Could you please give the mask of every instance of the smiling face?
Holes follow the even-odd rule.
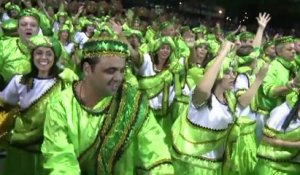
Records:
[[[31,16],[24,16],[19,19],[18,34],[21,39],[26,41],[31,37],[38,34],[39,30],[39,27],[37,19]]]
[[[33,52],[33,62],[36,68],[38,69],[40,75],[40,73],[42,73],[48,75],[50,74],[50,71],[54,64],[54,60],[55,56],[53,51],[51,48],[47,47],[40,46],[42,47],[37,47]]]
[[[159,61],[165,62],[169,57],[171,53],[171,49],[169,45],[167,44],[162,44],[159,49],[158,52],[158,61],[161,62]]]
[[[98,92],[101,92],[102,96],[109,96],[114,94],[117,92],[123,81],[123,77],[125,66],[125,58],[120,58],[122,57],[111,55],[113,56],[101,56],[101,58],[97,58],[100,60],[94,65],[91,65],[87,63],[84,64],[83,67],[86,79],[93,89]]]

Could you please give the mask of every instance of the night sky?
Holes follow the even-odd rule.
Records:
[[[272,15],[272,19],[269,25],[273,27],[280,28],[300,28],[300,0],[148,0],[148,2],[158,4],[169,4],[175,7],[178,6],[179,2],[190,4],[195,7],[196,6],[200,6],[202,3],[207,5],[223,7],[226,11],[225,16],[230,16],[231,18],[238,17],[242,19],[246,11],[248,14],[249,20],[244,23],[251,23],[255,22],[255,18],[259,12],[267,12]],[[134,0],[130,0],[130,5],[131,4],[141,4],[146,1]],[[124,0],[128,4],[129,0]]]

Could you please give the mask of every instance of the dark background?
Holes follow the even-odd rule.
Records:
[[[182,4],[194,7],[195,8],[201,9],[201,5],[204,5],[214,7],[219,7],[225,10],[224,18],[229,17],[233,19],[240,20],[244,18],[245,12],[247,12],[248,20],[245,21],[244,24],[251,24],[256,22],[255,18],[259,12],[266,12],[271,13],[272,19],[269,25],[275,28],[282,28],[287,29],[296,28],[300,28],[300,0],[149,0],[145,1],[137,0],[123,0],[124,7],[137,6],[142,6],[152,4],[159,4],[167,6],[170,6],[175,9],[179,8],[179,1]],[[193,15],[192,13],[189,15]]]

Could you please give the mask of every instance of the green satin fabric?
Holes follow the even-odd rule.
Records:
[[[215,149],[226,142],[226,139],[230,130],[229,128],[222,130],[214,130],[207,128],[197,126],[188,121],[187,117],[189,105],[187,104],[185,105],[181,105],[179,109],[180,115],[177,119],[173,125],[172,130],[172,147],[171,152],[173,159],[175,171],[176,174],[197,175],[222,175],[223,160],[210,160],[200,156]]]
[[[239,117],[237,120],[235,125],[238,127],[238,131],[234,132],[238,132],[238,136],[233,145],[234,147],[232,155],[233,162],[234,164],[234,168],[238,173],[242,175],[253,174],[255,166],[257,161],[256,154],[256,143],[255,139],[256,121],[251,120],[246,117]]]
[[[188,59],[190,54],[190,50],[186,43],[183,39],[184,38],[178,37],[177,37],[173,40],[175,40],[175,42],[178,54],[178,58],[184,57],[186,61],[187,59]],[[186,63],[188,62],[184,62]]]
[[[17,74],[24,74],[29,73],[31,69],[30,60],[30,55],[29,51],[25,45],[20,42],[20,39],[16,38],[11,38],[0,42],[0,75],[3,76],[5,82],[8,83],[13,76]]]
[[[154,76],[142,78],[139,79],[139,85],[141,89],[145,90],[150,99],[158,95],[163,89],[166,84],[169,85],[171,84],[173,77],[172,73],[168,70],[164,70],[164,71],[159,73]]]
[[[192,88],[196,87],[203,77],[204,73],[204,68],[196,66],[197,65],[194,65],[188,70],[187,75],[187,83],[190,89],[194,89]]]
[[[42,159],[40,151],[41,144],[43,139],[43,129],[45,118],[45,110],[48,100],[50,96],[54,96],[61,91],[61,81],[58,81],[40,98],[28,108],[24,111],[20,113],[19,117],[16,118],[15,125],[11,135],[10,141],[10,145],[7,150],[7,157],[5,162],[4,175],[41,175],[42,173]]]
[[[255,168],[255,174],[258,175],[298,175],[299,173],[300,166],[298,164],[298,166],[296,165],[284,162],[278,162],[278,163],[267,160],[262,159],[258,159],[258,162],[256,167]]]
[[[260,146],[259,145],[258,154],[262,157],[264,157],[275,161],[283,161],[288,162],[292,159],[299,154],[299,149],[274,146],[263,141],[262,142]],[[299,141],[300,139],[300,135],[299,137],[300,131],[300,127],[297,128],[291,131],[286,131],[285,133],[277,131],[276,131],[265,126],[264,131],[264,135],[268,137],[273,137],[281,140],[294,141]],[[298,165],[299,165],[300,168],[300,162]]]
[[[188,106],[184,106],[179,110],[183,112],[182,113],[181,116],[177,119],[172,128],[172,132],[173,144],[176,150],[180,152],[180,153],[187,154],[193,156],[199,156],[206,153],[214,150],[224,143],[227,135],[228,135],[229,130],[223,129],[225,130],[214,130],[195,125],[188,121],[187,116],[186,118],[188,111]],[[185,152],[187,151],[188,153]]]
[[[286,68],[285,67],[285,66],[276,59],[277,60],[272,61],[269,68],[268,72],[264,80],[262,85],[259,89],[258,94],[261,98],[257,98],[257,102],[258,108],[262,109],[266,111],[270,111],[275,107],[281,104],[285,99],[284,97],[278,97],[274,96],[273,92],[274,88],[278,87],[279,86],[285,86],[285,84],[289,81],[290,77],[290,70]],[[280,74],[277,73],[280,72]]]
[[[295,174],[299,174],[300,170],[300,163],[295,163],[291,161],[294,158],[298,155],[299,155],[299,149],[294,148],[290,148],[275,146],[272,145],[263,141],[259,147],[258,150],[259,162],[261,163],[257,165],[256,169],[259,175],[260,174],[271,174],[268,172],[274,172],[274,174],[282,174],[286,175]],[[264,131],[264,135],[268,137],[272,137],[283,140],[292,141],[299,141],[300,137],[299,135],[300,133],[300,127],[297,128],[291,131],[286,131],[285,133],[273,130],[265,126]]]
[[[67,89],[59,98],[51,100],[47,113],[47,116],[44,134],[45,140],[42,147],[42,151],[45,159],[44,167],[48,173],[53,174],[76,175],[82,173],[94,174],[99,167],[105,168],[98,172],[101,174],[102,170],[106,172],[114,172],[111,174],[133,175],[137,171],[141,171],[147,173],[159,174],[160,171],[166,174],[173,174],[173,168],[170,164],[170,156],[167,147],[163,144],[164,133],[158,125],[152,113],[144,109],[143,113],[147,116],[140,127],[140,123],[131,127],[128,136],[115,140],[115,136],[120,134],[125,135],[124,133],[128,128],[124,130],[116,126],[120,125],[127,126],[131,126],[131,124],[121,122],[123,116],[129,115],[132,113],[118,113],[116,119],[113,119],[111,113],[126,105],[124,109],[130,107],[135,110],[134,106],[139,100],[134,98],[126,100],[126,104],[121,102],[118,106],[114,105],[114,100],[110,97],[103,99],[92,109],[85,109],[77,100],[74,96],[72,89]],[[92,146],[97,139],[103,144],[100,148],[99,158],[95,158],[96,149]],[[128,91],[128,97],[134,97],[135,93]],[[120,151],[108,151],[118,149],[122,145]],[[133,102],[128,106],[130,100]],[[95,161],[103,159],[98,163]],[[138,122],[129,120],[129,122]],[[95,167],[96,164],[100,166]],[[78,158],[80,162],[79,166]]]

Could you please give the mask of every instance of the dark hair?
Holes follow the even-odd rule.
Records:
[[[153,61],[156,66],[159,62],[158,57],[158,55],[156,51],[155,53],[154,53],[150,55],[151,57],[152,59],[153,57]],[[166,62],[165,62],[163,67],[165,68],[168,63],[169,65],[169,61],[171,54],[170,55],[167,59]]]
[[[80,67],[83,72],[83,66],[86,61],[91,67],[92,69],[92,71],[94,71],[95,65],[100,61],[100,57],[87,57],[89,58],[84,58],[81,60]]]
[[[212,54],[209,50],[209,46],[206,44],[200,44],[194,48],[197,50],[198,47],[202,46],[206,46],[207,52],[205,59],[204,59],[202,64],[200,65],[205,68],[208,63],[213,59],[213,55]]]
[[[84,25],[81,31],[85,33],[87,32],[87,28],[90,26],[95,26],[92,24],[87,24],[85,25]],[[94,32],[93,31],[93,33],[94,33]]]
[[[39,69],[35,66],[34,61],[34,52],[38,47],[42,47],[44,46],[39,46],[32,50],[31,55],[30,63],[31,67],[31,71],[23,76],[21,80],[21,83],[27,86],[28,90],[33,88],[33,78],[36,77],[37,77]],[[58,77],[59,72],[60,74],[60,70],[59,67],[55,64],[57,63],[59,58],[55,56],[55,53],[53,48],[51,47],[52,52],[53,50],[54,58],[54,62],[49,72],[49,75],[53,77]]]

